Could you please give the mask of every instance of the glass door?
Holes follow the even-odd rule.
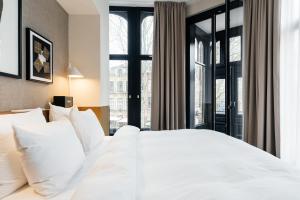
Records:
[[[187,83],[187,89],[188,93],[187,102],[187,116],[189,128],[202,128],[216,130],[241,139],[243,134],[242,101],[242,34],[243,10],[241,1],[231,1],[227,3],[228,8],[224,5],[189,18],[187,22],[188,44],[187,49],[188,53],[187,68],[188,66]]]
[[[109,43],[110,55],[109,70],[110,90],[110,94],[109,98],[110,102],[110,132],[113,132],[120,127],[124,125],[128,124],[128,53],[128,11],[112,11],[109,16],[109,36],[110,38]]]
[[[228,2],[229,6],[229,24],[228,22],[229,28],[229,38],[228,36],[229,51],[228,58],[230,70],[230,80],[229,84],[230,90],[230,102],[228,106],[230,114],[230,130],[229,132],[231,136],[241,139],[243,139],[243,88],[242,65],[242,52],[243,30],[243,0],[231,0]]]
[[[216,30],[215,28],[216,47],[215,52],[216,50],[215,64],[216,62],[215,77],[215,82],[216,86],[215,91],[216,89],[215,96],[215,118],[216,116],[215,123],[216,123],[215,130],[221,132],[226,133],[226,112],[227,114],[226,106],[227,102],[226,101],[226,93],[227,95],[226,82],[227,79],[226,74],[226,67],[225,46],[226,42],[225,38],[225,13],[223,10],[219,10],[216,14]]]
[[[211,16],[208,15],[202,20],[196,23],[190,25],[190,39],[189,44],[190,60],[190,77],[191,83],[190,87],[188,91],[192,94],[190,104],[191,118],[189,123],[198,128],[213,129],[214,123],[214,119],[213,112],[214,108],[213,103],[214,83],[212,82],[213,76],[213,72],[214,66],[212,58],[213,41],[212,20]]]
[[[142,129],[149,129],[151,124],[151,86],[152,64],[153,22],[153,8],[123,7],[110,7],[109,24],[109,29],[110,65],[109,67],[110,71],[109,77],[110,81],[110,133],[112,134],[119,128],[125,125],[131,125],[136,126]]]

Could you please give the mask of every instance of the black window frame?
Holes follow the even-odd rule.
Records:
[[[128,63],[128,96],[127,98],[128,102],[128,106],[127,110],[128,114],[128,125],[132,125],[138,127],[142,126],[141,125],[141,65],[142,61],[152,60],[152,55],[143,55],[141,51],[141,26],[143,19],[149,16],[154,16],[154,7],[131,7],[109,6],[110,14],[116,14],[122,16],[122,13],[127,12],[128,32],[128,54],[110,54],[109,56],[110,60],[126,60]],[[110,129],[110,133],[112,136],[117,129]]]
[[[231,113],[230,102],[232,101],[231,96],[232,92],[237,93],[237,88],[232,89],[229,84],[231,76],[231,72],[230,65],[233,64],[242,63],[242,61],[230,62],[229,57],[229,39],[237,34],[239,30],[235,31],[234,28],[229,29],[226,27],[230,27],[230,19],[229,15],[231,9],[237,8],[243,6],[242,0],[238,0],[230,2],[230,0],[226,0],[226,4],[217,7],[195,15],[187,18],[186,21],[186,48],[187,52],[186,63],[186,103],[186,114],[187,128],[198,128],[196,129],[207,128],[200,124],[198,125],[194,124],[194,119],[195,113],[194,109],[195,105],[194,94],[195,93],[194,88],[192,85],[195,84],[194,75],[194,70],[190,58],[191,53],[190,48],[191,38],[192,34],[190,30],[190,26],[202,20],[212,19],[212,47],[212,58],[216,57],[215,54],[216,42],[220,40],[219,32],[216,32],[215,28],[216,22],[216,17],[218,14],[225,13],[225,34],[225,39],[224,34],[220,46],[225,45],[222,52],[220,52],[220,63],[216,63],[214,59],[212,59],[212,80],[214,80],[212,84],[212,106],[210,109],[211,112],[204,117],[209,117],[212,123],[212,129],[216,131],[216,118],[221,117],[224,122],[226,129],[226,133],[230,136],[230,128],[226,126],[230,124],[231,117]],[[226,111],[224,116],[221,116],[216,113],[215,106],[216,102],[215,95],[216,85],[215,81],[217,77],[221,77],[219,73],[221,69],[217,70],[216,68],[224,64],[224,71],[221,75],[225,75],[226,84],[225,105],[225,109]],[[237,70],[235,76],[241,76],[242,72],[241,70]],[[242,47],[241,52],[242,56],[243,54]],[[220,47],[221,51],[223,49]],[[241,27],[237,28],[240,29]]]

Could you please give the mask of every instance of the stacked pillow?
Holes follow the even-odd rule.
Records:
[[[42,125],[47,123],[44,117],[41,109],[36,109],[30,112],[18,114],[4,115],[0,116],[0,199],[12,193],[28,182],[23,172],[22,166],[19,161],[19,154],[15,146],[13,124],[32,125]]]
[[[78,111],[78,108],[76,107],[69,108],[65,108],[57,106],[50,104],[50,121],[55,121],[60,119],[63,117],[65,117],[69,119],[75,129],[77,136],[80,140],[84,150],[85,154],[87,155],[97,148],[103,142],[104,138],[105,135],[102,127],[93,111],[89,109],[86,111]]]
[[[100,147],[104,139],[104,132],[100,124],[92,110],[89,110],[80,112],[76,107],[70,109],[50,105],[50,118],[52,122],[47,123],[40,108],[27,113],[0,116],[0,199],[14,192],[28,182],[38,194],[45,196],[53,196],[61,192],[65,189],[84,163],[85,157]]]
[[[103,141],[105,135],[103,129],[100,124],[96,116],[92,110],[83,111],[79,111],[76,109],[72,109],[70,113],[70,118],[69,118],[72,124],[75,129],[77,135],[80,140],[86,155],[88,155],[99,147]]]
[[[28,125],[22,126],[14,125],[16,142],[18,150],[21,152],[20,160],[24,171],[30,185],[34,188],[36,192],[44,196],[53,196],[61,192],[65,189],[82,166],[85,160],[85,156],[80,142],[76,135],[75,131],[70,122],[65,118],[61,118],[60,120],[44,124],[36,125],[32,126]]]
[[[56,121],[63,117],[68,118],[69,118],[71,110],[73,109],[78,111],[78,108],[75,106],[74,106],[71,108],[66,108],[58,106],[52,105],[50,102],[49,104],[50,108],[49,113],[49,118],[50,122],[52,121]]]

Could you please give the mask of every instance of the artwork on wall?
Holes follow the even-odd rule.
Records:
[[[26,48],[27,55],[26,53],[27,67],[27,77],[26,75],[27,80],[36,81],[46,83],[53,83],[53,43],[44,37],[27,27],[26,32],[26,42],[27,50]]]
[[[22,78],[22,72],[21,55],[22,51],[21,44],[21,34],[22,18],[21,14],[22,10],[22,0],[0,0],[0,75],[9,77],[18,78]]]

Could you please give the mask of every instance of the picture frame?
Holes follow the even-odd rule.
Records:
[[[22,79],[22,0],[0,0],[0,42],[1,40],[0,49],[0,76],[11,77],[11,78]]]
[[[53,83],[53,44],[50,40],[33,30],[29,28],[26,28],[26,66],[27,64],[26,71],[26,79],[32,81],[50,84]]]

